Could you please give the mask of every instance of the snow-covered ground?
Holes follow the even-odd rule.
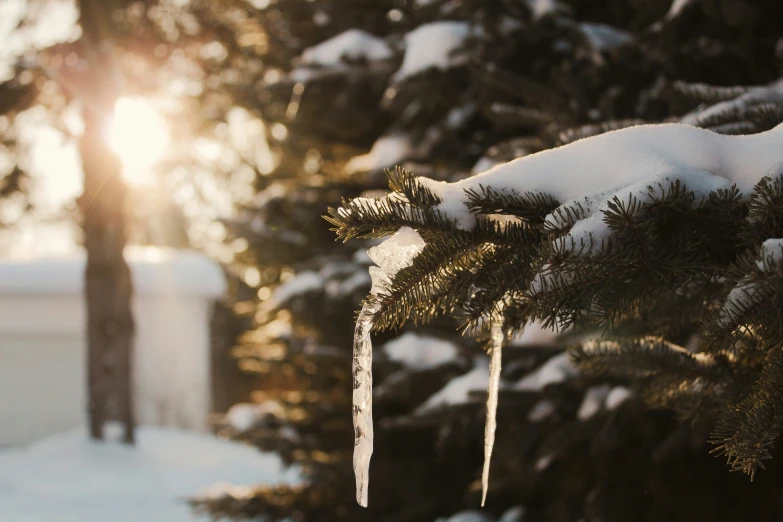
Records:
[[[192,514],[184,499],[219,483],[244,485],[298,481],[298,473],[293,469],[285,470],[276,456],[262,453],[252,447],[219,439],[209,434],[187,432],[157,427],[140,427],[137,432],[138,439],[136,447],[129,447],[113,441],[100,443],[90,441],[83,430],[58,435],[21,448],[0,450],[0,522],[192,522],[199,519]]]

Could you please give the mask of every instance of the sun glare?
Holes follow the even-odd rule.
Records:
[[[120,98],[116,103],[113,117],[109,129],[109,143],[111,147],[123,163],[123,176],[131,183],[143,183],[153,181],[153,166],[161,157],[169,145],[169,135],[164,121],[160,114],[147,102],[140,99],[126,98]]]

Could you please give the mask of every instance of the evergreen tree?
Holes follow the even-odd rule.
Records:
[[[730,479],[708,455],[703,443],[710,438],[736,468],[752,473],[769,454],[779,416],[775,276],[779,261],[775,248],[779,172],[750,172],[721,184],[704,172],[673,170],[649,179],[645,159],[623,151],[654,153],[666,165],[669,136],[613,141],[629,134],[611,132],[642,123],[680,120],[725,134],[761,133],[781,122],[775,2],[384,2],[312,2],[280,0],[247,15],[265,31],[264,75],[254,83],[277,165],[258,180],[259,195],[229,225],[231,241],[245,241],[237,268],[248,284],[238,285],[236,307],[253,327],[237,340],[240,367],[260,376],[254,403],[229,410],[225,429],[302,467],[306,483],[199,499],[193,504],[217,517],[311,520],[433,520],[479,504],[485,394],[489,366],[479,344],[499,353],[498,329],[504,340],[496,441],[485,518],[521,519],[514,506],[525,506],[525,520],[775,520],[783,509],[775,492],[782,475],[778,468],[753,486]],[[403,228],[393,241],[373,253],[373,291],[364,303],[367,323],[386,344],[375,360],[375,439],[368,509],[353,506],[351,467],[351,316],[369,287],[363,250]],[[606,149],[539,170],[537,184],[525,185],[525,156],[606,132]],[[333,245],[316,217],[327,204],[340,238],[370,240],[363,244]],[[611,184],[599,168],[591,185],[579,169],[599,157],[616,173]],[[516,158],[522,159],[498,168],[520,182],[469,175]],[[409,318],[428,327],[395,337],[381,331],[403,327]],[[388,173],[392,194],[382,197],[380,169],[402,164]],[[679,425],[669,414],[643,409],[642,400],[690,421]],[[712,139],[706,130],[684,144],[696,149]],[[457,324],[479,342],[452,337]],[[572,146],[554,150],[548,157],[558,158]],[[435,183],[465,179],[461,186]],[[725,146],[728,157],[740,137]],[[352,198],[336,209],[339,197]]]

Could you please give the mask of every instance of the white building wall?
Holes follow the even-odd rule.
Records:
[[[86,384],[85,307],[83,297],[84,256],[76,256],[68,259],[0,262],[0,446],[21,444],[86,423]],[[134,367],[135,412],[139,423],[203,430],[207,429],[210,410],[210,339],[209,322],[213,300],[225,292],[225,282],[220,267],[204,256],[191,252],[134,248],[127,251],[135,288],[133,308],[136,324]]]

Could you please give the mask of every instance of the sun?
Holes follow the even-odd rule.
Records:
[[[120,98],[116,103],[108,132],[109,145],[121,160],[123,167],[123,175],[129,183],[141,184],[150,182],[154,179],[153,170],[154,165],[161,157],[168,148],[170,140],[168,130],[162,117],[148,101],[135,98]]]

